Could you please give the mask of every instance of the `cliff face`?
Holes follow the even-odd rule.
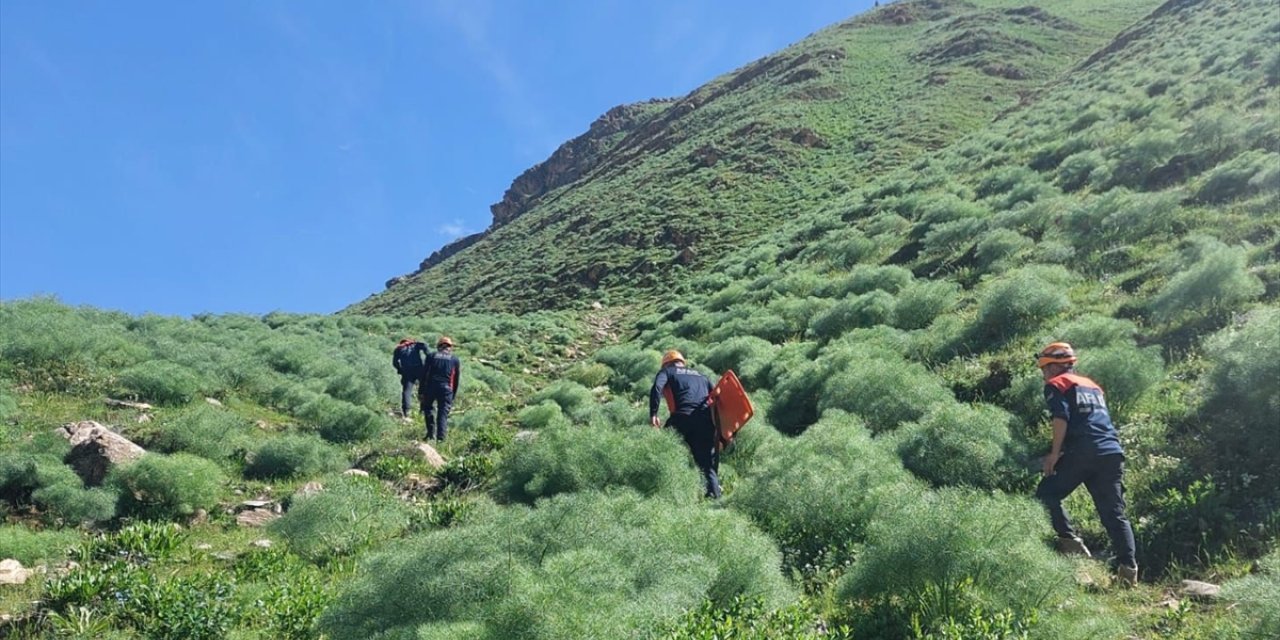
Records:
[[[673,101],[669,100],[654,100],[643,103],[617,106],[611,109],[591,124],[587,132],[563,144],[546,160],[527,170],[514,180],[501,201],[491,206],[494,227],[505,225],[529,210],[548,194],[558,188],[572,183],[588,173],[598,165],[619,140],[648,121],[656,113]]]

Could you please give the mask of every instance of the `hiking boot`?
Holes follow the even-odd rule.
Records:
[[[1138,566],[1122,566],[1117,567],[1116,571],[1118,580],[1123,586],[1130,587],[1135,586],[1138,580]]]
[[[1091,558],[1092,556],[1088,548],[1078,536],[1060,536],[1057,540],[1056,547],[1058,552],[1064,555],[1073,556],[1081,556],[1085,558]]]

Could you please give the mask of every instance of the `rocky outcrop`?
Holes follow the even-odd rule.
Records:
[[[141,447],[103,425],[92,421],[73,422],[58,428],[56,432],[69,440],[73,447],[64,459],[89,486],[99,486],[112,466],[134,461],[147,452]]]
[[[494,228],[506,224],[528,211],[544,196],[555,189],[573,182],[587,173],[599,163],[603,153],[613,146],[619,134],[626,134],[648,120],[654,111],[652,105],[667,102],[658,100],[639,104],[618,106],[611,109],[591,124],[587,132],[561,145],[548,159],[529,169],[515,179],[501,201],[491,206]]]

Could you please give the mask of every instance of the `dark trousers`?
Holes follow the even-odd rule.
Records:
[[[401,403],[402,411],[401,416],[409,416],[412,409],[412,402],[414,390],[418,380],[418,375],[407,375],[401,374],[402,394]]]
[[[1124,456],[1120,454],[1097,456],[1067,453],[1057,462],[1054,475],[1042,478],[1035,495],[1048,509],[1052,525],[1060,537],[1076,536],[1061,502],[1083,483],[1092,498],[1101,521],[1109,536],[1117,565],[1136,566],[1134,533],[1125,511],[1124,489],[1122,483],[1124,471]]]
[[[424,384],[420,398],[422,411],[424,415],[426,430],[426,438],[443,441],[446,434],[447,419],[453,403],[454,394],[451,388]],[[433,417],[433,404],[435,409]]]
[[[704,475],[706,486],[705,496],[717,499],[721,497],[721,490],[718,478],[719,453],[716,447],[714,426],[711,419],[710,410],[703,408],[690,415],[672,415],[666,424],[673,428],[681,435],[689,449],[697,466]]]

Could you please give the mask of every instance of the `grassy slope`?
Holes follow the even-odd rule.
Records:
[[[353,307],[358,312],[422,313],[435,307],[525,310],[566,305],[583,296],[623,302],[660,291],[666,281],[712,263],[717,257],[798,214],[974,130],[1108,41],[1119,29],[1155,6],[1154,2],[1105,3],[1089,2],[1056,3],[1045,13],[1020,13],[1014,3],[902,2],[822,31],[794,46],[713,81],[669,106],[644,126],[619,141],[592,174],[548,196],[542,204],[451,259]],[[1000,65],[1025,79],[1010,79],[985,72]]]
[[[506,449],[516,428],[535,428],[563,448],[532,466],[567,465],[568,476],[599,477],[602,458],[625,472],[606,483],[639,486],[655,475],[687,488],[687,471],[644,466],[654,450],[679,456],[679,444],[650,439],[638,403],[658,349],[677,344],[699,362],[743,372],[763,411],[724,466],[730,502],[721,515],[747,514],[776,540],[805,597],[771,615],[713,603],[689,615],[676,637],[705,633],[724,612],[771,625],[753,635],[741,626],[732,637],[805,637],[818,621],[848,621],[860,635],[890,621],[867,616],[880,604],[856,585],[878,563],[895,569],[872,583],[920,578],[910,558],[934,552],[932,535],[979,515],[1013,516],[1014,530],[1042,531],[1029,502],[942,492],[922,484],[948,478],[1025,495],[1032,480],[1020,465],[1045,442],[1028,354],[1048,337],[1072,336],[1086,350],[1085,371],[1107,385],[1130,453],[1129,498],[1150,582],[1131,592],[1112,590],[1095,562],[1065,568],[1090,577],[1083,586],[1055,586],[1061,605],[1041,610],[1034,636],[1226,638],[1259,614],[1252,606],[1161,604],[1181,576],[1220,580],[1243,575],[1280,529],[1280,490],[1267,470],[1276,448],[1268,423],[1234,412],[1275,402],[1276,337],[1277,310],[1277,71],[1277,15],[1267,3],[1169,3],[1166,10],[984,130],[913,161],[902,173],[865,177],[868,184],[797,206],[790,221],[719,261],[718,273],[688,278],[681,300],[643,318],[617,307],[639,330],[622,345],[600,351],[599,318],[562,314],[424,321],[381,318],[212,318],[166,321],[23,303],[2,306],[4,361],[5,453],[41,446],[29,437],[68,419],[99,416],[144,439],[203,401],[161,408],[159,427],[134,426],[132,413],[103,410],[98,394],[128,389],[119,370],[165,359],[203,373],[198,392],[223,398],[230,411],[269,426],[250,440],[256,445],[327,421],[296,401],[307,392],[353,399],[380,415],[396,394],[383,354],[401,331],[455,333],[490,392],[467,396],[448,456],[459,461],[440,477],[454,488],[414,503],[420,511],[397,553],[429,554],[444,541],[470,548],[473,529],[457,529],[438,516],[487,492],[502,497],[481,463]],[[300,604],[323,608],[343,589],[353,598],[379,583],[362,552],[339,554],[337,563],[303,564],[291,550],[259,560],[226,516],[214,516],[172,558],[149,566],[168,585],[193,567],[238,576],[230,599],[245,615],[234,625],[242,637],[279,637],[278,621]],[[491,632],[531,611],[529,632],[593,624],[626,608],[596,607],[583,594],[624,592],[593,581],[615,574],[574,570],[596,561],[591,553],[568,547],[531,576],[505,608],[475,610],[468,624],[424,627],[446,638]],[[883,407],[861,404],[846,373],[902,375],[936,394],[919,396],[920,408],[961,419],[936,435],[962,454],[940,460],[903,446],[937,418],[890,425]],[[284,498],[309,477],[268,484],[241,478],[242,457],[219,461],[231,478],[220,499],[231,505],[234,489]],[[906,298],[926,281],[951,285],[949,306],[935,307],[922,323],[903,323]],[[1017,572],[971,588],[1024,622]],[[414,433],[383,418],[383,433],[372,440],[344,445],[350,457],[399,447]],[[879,436],[833,419],[795,439],[781,439],[768,425],[800,433],[827,407],[852,410]],[[921,523],[904,538],[926,545],[893,563],[894,544],[861,526],[910,526]],[[926,582],[897,605],[930,618],[939,583]],[[1070,503],[1092,545],[1104,540],[1083,494]],[[519,508],[500,507],[501,539],[525,539]],[[43,586],[3,594],[5,608],[24,614]],[[879,286],[884,306],[827,313]],[[21,529],[57,524],[38,510],[6,514]],[[1251,378],[1218,375],[1260,351],[1264,361]],[[1042,548],[1019,549],[1042,572],[1065,571]],[[845,511],[872,514],[851,530],[822,527]],[[989,468],[953,468],[949,459],[981,460],[1004,447],[1005,454]],[[259,561],[298,579],[278,585],[250,570]],[[298,370],[269,346],[279,342],[317,366]],[[985,552],[942,537],[943,553],[986,558]],[[240,555],[225,561],[193,547],[197,539]],[[993,530],[1002,550],[1034,538]],[[135,637],[128,619],[105,618],[118,637]],[[384,467],[398,488],[417,469]],[[535,615],[540,608],[582,618],[577,623]],[[684,515],[688,496],[676,497],[661,509]],[[367,615],[388,622],[402,615],[370,606]],[[1225,264],[1189,288],[1187,275]],[[601,509],[592,492],[578,488],[581,504]],[[350,369],[373,381],[371,396],[364,393]],[[915,496],[936,506],[912,516]],[[702,575],[683,563],[671,576]],[[1000,423],[1001,409],[1016,417],[1018,427]],[[1247,340],[1225,349],[1221,340],[1239,335]],[[1256,395],[1226,393],[1239,382]],[[465,573],[466,588],[489,583]],[[882,495],[883,481],[906,498]],[[905,271],[868,271],[887,264]],[[104,603],[92,615],[112,616]]]

